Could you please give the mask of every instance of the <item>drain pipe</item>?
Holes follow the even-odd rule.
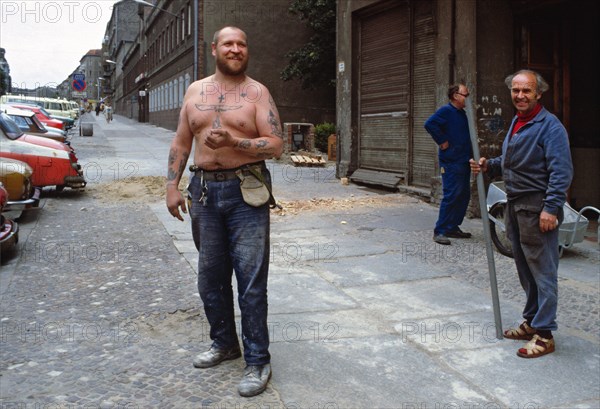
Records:
[[[199,24],[198,20],[199,20],[198,16],[199,10],[199,0],[194,0],[194,67],[193,80],[194,82],[198,80],[198,65],[199,51],[198,36]]]
[[[454,84],[455,80],[455,74],[456,56],[455,47],[456,15],[456,0],[451,0],[451,16],[450,39],[450,52],[448,56],[449,68],[449,84]]]

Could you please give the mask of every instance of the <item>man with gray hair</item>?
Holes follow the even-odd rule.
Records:
[[[501,156],[493,159],[480,158],[479,164],[470,159],[471,168],[474,173],[482,171],[493,177],[502,174],[505,183],[507,196],[507,213],[505,217],[508,237],[511,242],[519,279],[526,295],[526,302],[523,312],[524,321],[518,327],[504,331],[504,338],[530,341],[516,352],[522,358],[535,358],[554,352],[555,344],[552,333],[557,329],[556,319],[558,288],[558,264],[559,258],[558,227],[563,217],[563,207],[572,178],[573,170],[567,132],[559,120],[539,103],[542,93],[550,88],[539,73],[529,70],[521,70],[507,77],[505,81],[511,92],[512,101],[517,111],[504,142]]]

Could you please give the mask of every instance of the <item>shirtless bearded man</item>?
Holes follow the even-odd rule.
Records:
[[[191,84],[186,93],[180,115],[177,131],[170,148],[168,167],[166,203],[170,214],[183,221],[182,212],[188,212],[185,200],[178,187],[194,142],[193,172],[188,189],[193,238],[199,253],[198,288],[210,326],[211,348],[194,359],[194,367],[207,368],[241,356],[234,315],[232,280],[233,270],[236,275],[239,305],[241,312],[241,326],[246,368],[238,389],[241,396],[253,396],[264,392],[271,375],[267,318],[267,282],[269,263],[270,232],[269,205],[251,206],[244,201],[240,187],[239,173],[248,174],[248,165],[259,170],[266,184],[270,184],[271,178],[263,160],[280,156],[283,148],[282,129],[277,108],[267,88],[245,74],[249,59],[246,33],[235,27],[225,27],[215,33],[212,45],[212,53],[216,61],[215,74]]]

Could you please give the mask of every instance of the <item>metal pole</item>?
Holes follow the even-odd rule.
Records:
[[[490,232],[490,228],[486,202],[486,196],[483,175],[480,171],[477,176],[477,183],[479,202],[483,227],[484,236],[486,244],[486,251],[488,263],[488,267],[492,297],[496,331],[496,335],[499,340],[503,338],[500,306],[493,250]],[[473,159],[479,163],[480,155],[478,145],[478,138],[474,120],[475,114],[470,98],[465,98],[466,102],[466,111],[473,153]]]

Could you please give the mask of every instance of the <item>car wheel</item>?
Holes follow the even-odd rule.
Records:
[[[500,253],[508,257],[513,258],[512,246],[508,238],[505,229],[504,231],[491,220],[490,221],[490,233],[492,241]],[[501,222],[506,226],[506,204],[500,203],[495,205],[489,210],[489,214],[496,219]]]

